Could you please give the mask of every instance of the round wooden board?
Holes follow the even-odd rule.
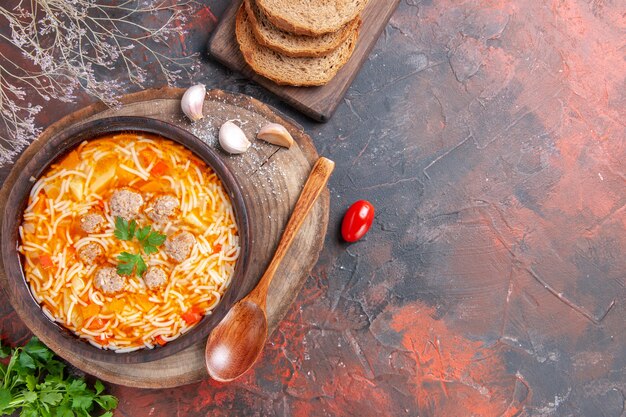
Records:
[[[0,212],[4,212],[7,195],[21,166],[54,134],[72,125],[79,125],[87,121],[114,116],[146,116],[172,123],[193,133],[212,147],[216,148],[241,184],[249,215],[254,218],[252,236],[250,273],[258,280],[269,263],[284,227],[312,166],[318,155],[310,138],[300,127],[280,116],[266,105],[250,97],[214,90],[208,91],[204,107],[205,118],[192,125],[182,113],[179,106],[184,89],[164,88],[143,91],[121,97],[122,107],[112,109],[98,103],[71,114],[50,126],[24,152],[15,165],[0,192]],[[204,341],[190,347],[171,357],[143,364],[129,365],[111,365],[71,355],[62,351],[42,335],[42,339],[58,354],[75,366],[108,382],[142,388],[166,388],[184,385],[208,378],[204,364]],[[321,251],[327,227],[329,207],[329,191],[325,190],[312,210],[279,269],[270,287],[267,302],[267,311],[270,333],[274,330],[306,280]],[[253,138],[260,127],[269,122],[281,123],[290,131],[296,142],[290,149],[280,148],[258,140],[253,140],[253,145],[245,154],[234,156],[225,154],[217,144],[217,130],[226,120],[233,120],[240,125],[249,138]],[[0,280],[6,288],[4,271],[0,267]],[[16,309],[11,293],[7,295]],[[239,294],[245,294],[253,288],[247,288]]]

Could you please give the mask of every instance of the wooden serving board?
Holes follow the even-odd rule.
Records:
[[[235,21],[236,13],[241,3],[240,0],[234,2],[225,12],[213,33],[208,45],[209,54],[226,66],[243,74],[266,88],[290,105],[313,119],[323,122],[328,121],[343,98],[347,90],[363,64],[398,4],[400,0],[370,0],[361,16],[363,22],[356,47],[351,58],[328,84],[318,87],[301,87],[281,86],[257,74],[246,64],[240,51],[235,36]]]
[[[116,116],[146,116],[175,124],[193,133],[212,147],[216,148],[241,185],[251,222],[253,239],[250,251],[251,262],[249,272],[259,279],[272,257],[280,236],[312,166],[318,156],[310,137],[303,132],[301,127],[282,117],[266,105],[250,97],[213,90],[208,92],[204,107],[205,118],[192,125],[182,113],[179,106],[184,89],[164,88],[127,95],[121,99],[122,107],[112,109],[96,104],[69,115],[49,127],[22,154],[0,192],[0,212],[4,212],[8,193],[21,166],[56,133],[70,126],[101,118]],[[196,382],[208,377],[204,363],[205,340],[167,358],[137,365],[115,365],[103,363],[64,352],[40,334],[41,339],[59,355],[80,369],[112,383],[143,388],[168,388]],[[267,311],[270,333],[274,330],[301,288],[321,251],[327,227],[329,207],[329,193],[326,188],[318,200],[278,270],[269,290],[267,302]],[[249,138],[254,138],[257,130],[263,125],[270,122],[281,123],[290,131],[296,142],[289,150],[256,140],[245,154],[234,156],[225,154],[218,146],[216,136],[219,128],[226,120],[233,120],[240,125]],[[0,283],[6,288],[6,277],[0,267]],[[244,295],[253,288],[237,292]]]

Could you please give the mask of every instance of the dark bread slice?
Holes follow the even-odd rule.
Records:
[[[335,32],[357,17],[364,8],[368,0],[256,0],[258,7],[263,13],[276,27],[289,33],[312,36],[319,36],[331,32]]]
[[[251,24],[254,35],[258,43],[264,46],[274,50],[284,55],[294,57],[319,57],[327,54],[334,50],[350,36],[351,32],[358,30],[361,21],[358,17],[342,27],[338,31],[325,34],[318,37],[313,37],[301,35],[296,35],[283,31],[279,29],[271,23],[258,7],[255,0],[244,0],[246,11]]]
[[[236,37],[241,51],[246,62],[255,72],[281,85],[304,86],[315,86],[324,85],[334,77],[339,69],[348,61],[355,47],[358,36],[358,31],[354,31],[343,44],[326,56],[309,58],[303,57],[288,57],[280,54],[275,51],[258,44],[253,34],[250,21],[246,13],[244,4],[239,9],[236,19]]]

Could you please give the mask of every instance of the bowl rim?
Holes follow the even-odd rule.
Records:
[[[232,305],[246,294],[241,294],[242,280],[246,277],[250,262],[251,230],[247,204],[244,198],[241,186],[230,169],[210,146],[187,130],[162,120],[138,116],[118,116],[93,120],[64,129],[53,136],[27,160],[8,195],[2,219],[1,250],[9,294],[9,300],[20,317],[36,335],[44,341],[51,340],[65,353],[77,353],[89,359],[105,363],[128,364],[154,361],[173,355],[207,337],[212,329],[227,313]],[[131,352],[123,353],[97,348],[46,316],[32,294],[23,270],[21,256],[17,250],[19,239],[18,229],[32,188],[35,182],[32,178],[39,178],[54,163],[85,141],[93,140],[108,134],[133,132],[153,134],[181,145],[205,162],[219,177],[231,201],[238,228],[241,252],[231,280],[218,305],[193,328],[167,344],[150,349],[145,348]]]

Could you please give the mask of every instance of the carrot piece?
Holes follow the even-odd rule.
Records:
[[[65,168],[69,169],[74,168],[80,163],[80,159],[77,151],[73,151],[68,154],[68,156],[62,161],[61,165]]]
[[[89,329],[91,330],[100,329],[105,326],[105,325],[107,321],[104,320],[99,318],[97,318],[91,322],[88,328]]]
[[[146,312],[148,312],[154,305],[149,299],[147,296],[142,295],[137,295],[135,298],[138,305]]]
[[[219,253],[222,249],[222,245],[220,244],[216,244],[213,249],[213,254]]]
[[[151,150],[149,149],[145,149],[140,151],[138,155],[141,163],[145,166],[145,165],[149,165],[150,161],[157,155]]]
[[[101,308],[99,305],[95,304],[90,304],[82,308],[82,311],[83,317],[87,319],[91,317],[95,316],[100,313]]]
[[[158,161],[151,170],[150,173],[156,176],[160,176],[164,174],[169,170],[169,166],[164,162],[162,161]]]
[[[125,305],[125,302],[121,299],[115,299],[109,303],[108,308],[113,312],[117,313],[122,311]]]
[[[206,310],[197,305],[195,305],[190,308],[190,311],[197,314],[204,315],[205,311]]]
[[[158,345],[163,346],[167,343],[161,336],[162,335],[158,335],[155,337],[155,341]]]
[[[51,268],[55,265],[54,264],[51,257],[49,255],[45,254],[39,257],[40,264],[42,267],[42,268],[46,270]]]
[[[202,315],[197,312],[193,311],[193,307],[192,309],[190,309],[186,312],[182,314],[181,313],[181,317],[188,325],[192,325],[198,322],[202,319]]]
[[[141,191],[148,193],[155,193],[160,191],[164,188],[162,184],[158,181],[149,181],[139,187]]]

